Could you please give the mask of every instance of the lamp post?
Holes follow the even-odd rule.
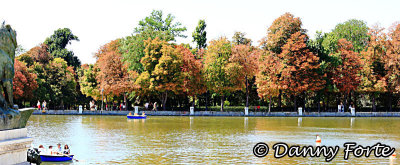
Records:
[[[104,88],[101,89],[102,99],[102,106],[101,110],[103,111],[103,105],[104,101],[103,96]]]

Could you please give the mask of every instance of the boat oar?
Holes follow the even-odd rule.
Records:
[[[78,162],[80,161],[76,159],[65,154],[62,154],[62,155],[70,158],[76,161],[77,162]]]

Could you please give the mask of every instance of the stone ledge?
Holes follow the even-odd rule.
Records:
[[[34,139],[27,137],[22,138],[12,139],[0,141],[0,156],[4,155],[2,154],[6,154],[9,152],[13,152],[17,151],[22,150],[26,153],[26,150],[30,147],[33,140]]]
[[[10,139],[0,141],[0,164],[6,164],[4,165],[13,164],[27,164],[27,149],[30,148],[33,139],[28,137],[24,137],[20,138]],[[10,131],[12,130],[8,130],[6,131]]]
[[[0,142],[4,140],[11,139],[22,138],[27,136],[27,129],[25,128],[22,128],[18,129],[6,130],[0,131]]]

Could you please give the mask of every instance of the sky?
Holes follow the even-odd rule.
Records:
[[[265,36],[268,28],[274,20],[286,12],[290,12],[296,17],[300,17],[303,23],[303,28],[308,29],[308,34],[312,39],[316,31],[329,32],[338,24],[350,19],[357,19],[365,21],[369,27],[377,23],[383,27],[388,28],[395,22],[400,20],[400,1],[392,0],[312,0],[244,0],[240,1],[234,0],[145,0],[138,1],[130,0],[99,0],[95,1],[87,0],[70,0],[66,1],[56,0],[0,0],[1,7],[0,12],[0,22],[5,21],[17,31],[17,43],[27,50],[40,44],[58,28],[70,28],[73,33],[80,38],[80,42],[74,41],[67,48],[73,51],[83,63],[95,63],[96,59],[93,56],[101,46],[113,40],[131,35],[139,21],[150,15],[152,10],[162,10],[165,15],[169,13],[175,16],[175,20],[180,22],[188,28],[185,34],[188,38],[178,38],[176,43],[189,43],[193,45],[191,35],[200,19],[205,19],[207,26],[207,41],[221,37],[232,38],[235,31],[245,32],[247,37],[253,39],[253,44],[258,45],[258,41]]]

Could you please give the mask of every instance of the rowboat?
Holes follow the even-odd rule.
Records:
[[[145,115],[127,115],[127,118],[130,119],[145,119],[148,117]]]
[[[41,161],[46,162],[59,162],[70,161],[72,160],[74,155],[40,155]]]

